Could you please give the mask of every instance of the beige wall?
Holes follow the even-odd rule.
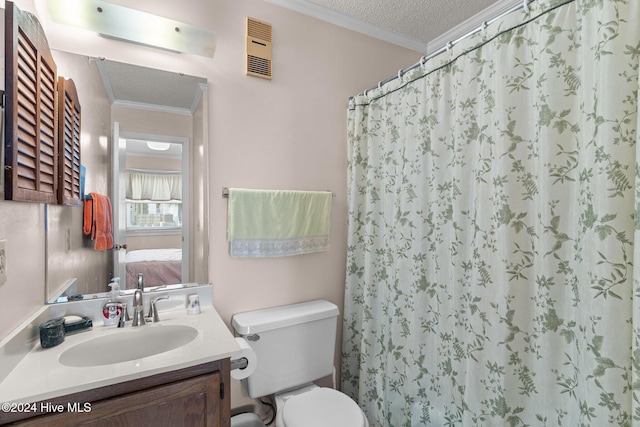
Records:
[[[1,303],[0,318],[0,337],[4,337],[41,306],[45,298],[45,258],[44,205],[39,203],[25,203],[0,200],[0,240],[5,240],[6,254],[7,280],[4,284],[0,284],[0,299]]]
[[[131,251],[143,249],[163,249],[165,248],[182,249],[182,238],[180,234],[168,234],[166,235],[140,236],[134,236],[130,235],[126,237],[127,251]]]
[[[182,169],[182,160],[179,158],[170,158],[156,157],[144,155],[145,156],[135,155],[126,155],[126,168],[141,169],[172,171],[178,171]]]
[[[112,121],[120,123],[120,133],[127,132],[180,137],[186,137],[191,139],[192,133],[192,118],[188,115],[178,114],[167,112],[151,111],[133,108],[114,106],[112,109]]]
[[[47,208],[47,269],[46,276],[48,297],[65,287],[69,279],[73,277],[77,279],[77,293],[94,293],[98,290],[106,291],[112,275],[112,255],[110,251],[99,252],[93,249],[94,243],[82,233],[83,211],[82,207],[71,207],[50,204]],[[111,138],[110,105],[99,74],[94,62],[85,57],[54,50],[54,59],[58,67],[58,74],[67,78],[72,78],[76,86],[82,111],[81,134],[81,162],[87,169],[85,193],[95,192],[110,196],[111,179],[110,164],[110,144]],[[69,248],[67,246],[66,237],[67,229],[70,236]]]
[[[348,98],[416,61],[418,54],[258,1],[228,2],[217,13],[226,19],[218,21],[219,40],[216,55],[218,75],[210,78],[212,108],[211,121],[211,239],[210,278],[215,287],[214,300],[219,313],[228,321],[234,313],[260,308],[320,298],[336,303],[342,313],[346,261],[347,221],[346,169],[347,165],[347,130],[346,115]],[[229,256],[226,238],[226,200],[220,197],[221,187],[323,190],[334,191],[331,222],[331,250],[327,252],[294,257],[270,259],[234,259]],[[244,21],[246,15],[273,24],[273,81],[243,76]],[[232,404],[235,409],[249,403],[239,384],[234,382]],[[336,367],[340,364],[341,324],[340,319],[336,350]]]
[[[347,232],[346,166],[347,162],[346,110],[348,98],[418,60],[419,54],[279,7],[261,0],[185,0],[178,6],[174,0],[117,0],[123,5],[209,28],[217,33],[217,49],[213,59],[188,55],[177,55],[100,38],[81,38],[48,28],[50,45],[79,53],[205,77],[209,80],[207,121],[209,142],[210,235],[209,278],[215,287],[214,304],[226,322],[236,312],[324,297],[342,308],[344,287]],[[226,238],[226,200],[221,197],[222,187],[330,190],[335,193],[332,210],[331,251],[281,259],[234,259],[229,256]],[[245,21],[247,15],[273,24],[273,79],[269,81],[244,75]],[[13,300],[20,309],[0,313],[0,336],[4,335],[21,320],[35,310],[40,299],[30,295],[42,292],[38,275],[30,275],[31,281],[20,279],[21,268],[15,266],[10,278],[15,282],[8,287],[0,287],[0,296],[4,301]],[[235,382],[233,407],[244,404]],[[29,248],[36,249],[39,236],[35,235]],[[32,291],[27,295],[23,292],[28,286]],[[337,362],[340,350],[338,337]]]

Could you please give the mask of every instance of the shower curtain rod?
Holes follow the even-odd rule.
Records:
[[[474,29],[441,47],[430,54],[424,56],[416,63],[406,68],[399,70],[397,74],[379,82],[377,86],[372,87],[364,91],[359,95],[365,95],[370,91],[379,88],[388,83],[400,77],[406,73],[424,64],[429,60],[438,55],[451,49],[455,44],[472,35],[487,28],[491,24],[497,20],[519,9],[524,8],[527,13],[529,12],[529,4],[536,0],[521,0],[521,1],[493,18],[484,22],[480,27]]]

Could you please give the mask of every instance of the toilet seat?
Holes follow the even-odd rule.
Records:
[[[324,387],[320,387],[304,393],[293,396],[287,399],[281,410],[283,427],[296,427],[300,426],[307,427],[366,427],[367,423],[364,414],[357,404],[346,395],[336,390]]]

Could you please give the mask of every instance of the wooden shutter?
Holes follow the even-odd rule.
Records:
[[[65,79],[59,76],[58,81],[58,203],[66,205],[79,205],[81,200],[80,185],[81,151],[80,146],[81,109],[75,84],[72,79]]]
[[[5,138],[5,199],[37,202],[56,203],[57,169],[56,163],[57,143],[56,87],[57,81],[57,69],[52,57],[45,35],[37,19],[32,14],[20,11],[12,2],[6,1],[5,20],[6,115]]]

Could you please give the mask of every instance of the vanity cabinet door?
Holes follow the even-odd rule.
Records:
[[[193,427],[198,426],[217,427],[221,426],[219,393],[220,387],[220,377],[218,373],[215,373],[158,387],[121,397],[109,399],[92,405],[91,413],[87,414],[88,419],[78,424],[85,426],[152,426]],[[79,421],[77,415],[71,414],[72,421]]]
[[[99,427],[129,427],[133,426],[176,427],[220,427],[229,425],[224,418],[225,411],[221,397],[221,386],[223,382],[220,371],[211,373],[184,380],[158,386],[92,403],[90,411],[47,415],[24,421],[24,425],[54,427],[86,426]]]

